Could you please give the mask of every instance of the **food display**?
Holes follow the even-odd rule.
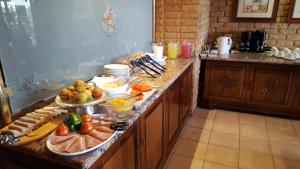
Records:
[[[1,132],[9,133],[15,137],[18,137],[26,135],[30,133],[55,117],[59,116],[62,114],[68,113],[68,111],[67,110],[55,107],[52,107],[48,106],[50,107],[45,107],[41,109],[35,110],[34,112],[28,113],[25,116],[21,117],[1,130]]]
[[[76,113],[70,113],[64,118],[64,123],[60,126],[48,137],[47,144],[48,149],[54,153],[61,155],[69,156],[82,154],[93,150],[99,147],[107,142],[116,132],[108,127],[107,128],[107,124],[103,124],[103,122],[98,120],[93,120],[92,116],[86,114],[81,116]]]
[[[97,104],[105,100],[106,98],[106,94],[101,89],[97,87],[93,87],[82,80],[76,80],[73,85],[61,90],[56,98],[56,103],[62,106],[71,107],[90,106]]]

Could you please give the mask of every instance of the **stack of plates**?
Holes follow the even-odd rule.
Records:
[[[129,77],[130,75],[130,67],[128,65],[118,64],[109,64],[104,66],[104,73],[106,76],[123,77]]]

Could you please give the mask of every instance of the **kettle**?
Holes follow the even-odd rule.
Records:
[[[232,42],[232,39],[230,37],[222,36],[218,38],[217,37],[218,49],[218,53],[221,54],[228,54],[230,50]]]

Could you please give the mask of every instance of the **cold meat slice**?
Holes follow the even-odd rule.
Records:
[[[74,135],[60,136],[54,135],[56,134],[51,134],[50,136],[49,134],[48,140],[49,140],[51,144],[55,145],[66,141],[76,136]]]
[[[85,135],[85,145],[87,149],[95,146],[103,142],[89,135]]]
[[[66,152],[71,153],[79,152],[85,150],[85,145],[84,141],[86,140],[82,139],[81,138],[79,135],[76,135],[76,141],[74,141],[72,145],[66,150]]]
[[[74,143],[75,142],[77,141],[77,137],[73,137],[75,136],[72,137],[69,139],[63,142],[60,142],[60,143],[53,146],[54,151],[59,152],[67,152],[68,150]],[[61,137],[60,135],[59,137]]]
[[[102,132],[95,130],[94,130],[90,133],[90,137],[91,136],[101,141],[105,141],[106,140],[113,135],[111,134],[113,133],[108,133]]]
[[[112,133],[115,131],[109,128],[110,127],[102,126],[97,126],[94,128],[98,131],[104,132],[107,133]]]

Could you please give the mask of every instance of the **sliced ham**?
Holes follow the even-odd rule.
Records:
[[[65,142],[61,142],[58,144],[54,145],[54,151],[59,152],[67,152],[69,149],[74,143],[75,142],[76,142],[78,137],[73,136],[73,137],[70,138],[70,139],[63,141]]]
[[[49,140],[51,144],[55,145],[66,141],[76,136],[74,135],[60,136],[54,135],[56,134],[51,134],[50,136],[49,134],[48,140]]]
[[[85,140],[84,139],[80,139],[82,138],[78,135],[76,137],[76,141],[74,141],[72,145],[67,149],[66,150],[67,153],[72,153],[79,152],[85,150],[85,142],[84,144]]]
[[[89,135],[101,141],[105,141],[106,140],[113,135],[111,134],[113,133],[108,133],[102,132],[95,130],[93,130]]]
[[[107,133],[112,133],[115,131],[109,128],[110,127],[102,126],[95,126],[97,127],[93,127],[98,131],[99,131]]]
[[[84,138],[85,136],[85,145],[87,149],[95,146],[103,142],[89,135],[85,135]]]

